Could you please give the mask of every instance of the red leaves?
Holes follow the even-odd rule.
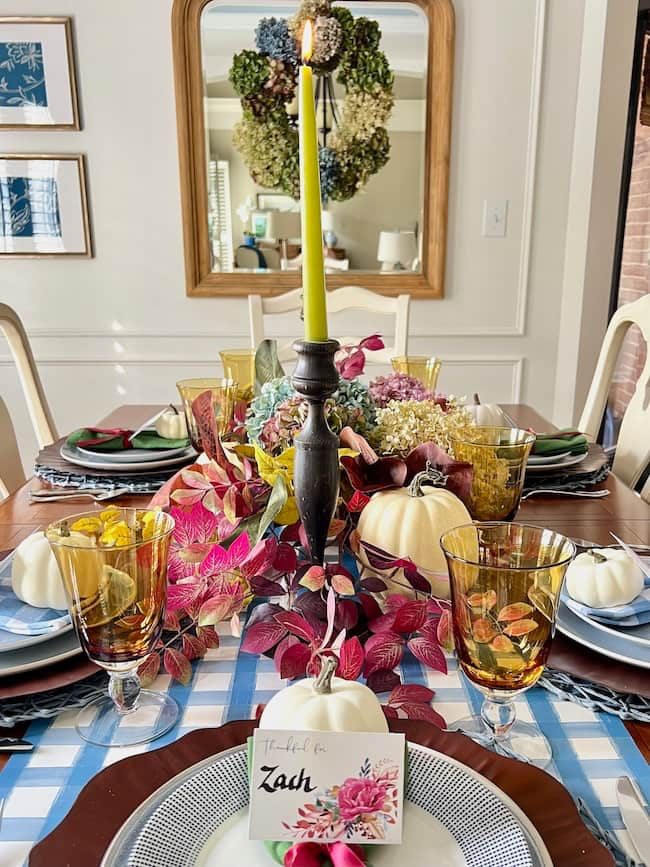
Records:
[[[160,665],[160,657],[159,653],[155,652],[148,655],[138,667],[137,672],[142,687],[147,687],[151,685],[159,673]]]
[[[348,510],[352,513],[360,513],[370,501],[370,497],[358,490],[356,490],[347,505]]]
[[[384,343],[379,334],[374,334],[362,340],[358,345],[348,345],[340,348],[335,364],[341,378],[348,380],[354,379],[362,374],[365,364],[365,354],[364,350],[374,351],[384,348]]]
[[[446,728],[446,721],[431,706],[430,702],[434,699],[434,692],[423,685],[414,684],[396,686],[390,694],[387,705],[383,706],[384,713],[389,718],[403,718],[421,720],[432,723],[440,728]]]
[[[287,647],[281,655],[279,671],[281,677],[285,679],[292,679],[299,676],[304,675],[312,656],[310,647],[297,640],[294,643]],[[275,659],[276,670],[279,662]]]
[[[241,650],[248,653],[261,654],[265,653],[281,641],[287,633],[287,628],[281,623],[275,620],[269,620],[267,621],[260,621],[248,626],[241,646]]]
[[[401,661],[404,650],[404,639],[396,633],[390,632],[385,632],[372,635],[366,642],[365,649],[364,676],[367,676],[381,669],[393,669]]]
[[[372,673],[366,678],[366,685],[376,693],[388,692],[401,683],[400,675],[395,671],[387,669],[381,669]]]
[[[428,667],[446,674],[447,670],[446,658],[441,647],[428,636],[421,636],[410,639],[407,643],[408,648],[418,660]]]
[[[188,685],[191,679],[192,673],[192,669],[189,660],[180,652],[172,648],[167,648],[164,652],[163,662],[165,670],[170,676],[184,685]]]
[[[359,676],[363,667],[364,657],[364,650],[358,638],[354,637],[343,642],[339,654],[339,663],[336,672],[337,676],[347,680],[356,680]]]
[[[492,622],[486,618],[479,618],[472,623],[472,632],[475,642],[487,644],[499,633]]]
[[[427,604],[426,600],[415,600],[408,602],[399,608],[395,616],[393,627],[396,632],[414,632],[420,629],[424,624],[427,618]]]
[[[315,631],[309,622],[302,616],[292,611],[283,611],[275,615],[275,620],[285,628],[285,630],[307,642],[311,642],[315,637]]]

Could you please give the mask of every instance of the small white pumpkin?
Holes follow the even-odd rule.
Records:
[[[274,695],[266,706],[260,718],[259,727],[263,729],[321,731],[388,732],[388,725],[380,704],[374,692],[363,684],[333,676],[338,662],[333,656],[323,657],[320,674],[315,678],[307,678],[289,686]]]
[[[184,414],[179,412],[172,405],[155,421],[155,430],[160,437],[170,439],[183,439],[188,437],[186,420]]]
[[[63,583],[57,563],[49,543],[44,533],[40,531],[31,535],[18,545],[14,554],[11,577],[13,593],[22,601],[37,608],[50,608],[62,611],[68,607]]]
[[[410,558],[429,582],[436,597],[449,598],[450,593],[446,560],[440,545],[440,538],[447,531],[459,525],[471,523],[471,516],[461,500],[443,487],[436,487],[444,478],[439,471],[428,469],[416,475],[408,487],[392,489],[375,493],[362,511],[358,525],[358,531],[362,540],[383,549],[398,558]],[[408,585],[400,569],[395,577],[400,581],[399,585],[381,575],[382,580],[387,581],[389,592],[408,593]],[[359,554],[361,560],[366,566],[370,565],[362,548]]]
[[[489,404],[481,403],[478,395],[474,394],[474,404],[466,404],[465,408],[472,416],[478,426],[499,427],[507,426],[504,412],[498,404]]]
[[[593,549],[578,555],[569,565],[566,575],[566,588],[569,595],[578,602],[593,608],[606,608],[630,603],[644,588],[644,574],[638,566],[623,550],[612,548],[606,549]]]

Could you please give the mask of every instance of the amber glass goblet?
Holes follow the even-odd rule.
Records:
[[[201,394],[207,391],[211,394],[213,410],[217,424],[218,433],[221,437],[228,432],[233,418],[235,401],[237,394],[238,383],[232,379],[224,378],[196,378],[177,381],[177,387],[182,403],[185,415],[189,437],[194,448],[199,452],[203,451],[199,430],[192,409],[192,403]]]
[[[425,387],[432,392],[435,392],[436,387],[442,363],[437,357],[419,356],[407,355],[409,356],[398,356],[391,358],[391,363],[394,371],[400,373],[405,373],[421,381]]]
[[[248,402],[252,400],[254,394],[255,378],[255,365],[256,349],[231,349],[220,352],[225,377],[237,383],[237,398]]]
[[[451,447],[456,460],[472,463],[473,467],[473,478],[471,490],[466,504],[473,519],[481,521],[509,521],[515,517],[520,502],[528,458],[536,437],[533,433],[515,428],[478,426],[459,438],[452,436]]]
[[[175,700],[166,694],[141,689],[136,668],[154,649],[163,631],[167,585],[167,556],[174,520],[162,512],[119,508],[112,506],[105,510],[77,514],[52,524],[45,530],[62,577],[73,624],[81,644],[89,658],[110,673],[108,696],[95,699],[81,709],[75,728],[84,740],[103,746],[124,746],[151,741],[167,732],[178,719],[179,709]]]
[[[550,744],[534,725],[517,721],[513,699],[535,684],[544,670],[555,629],[556,613],[566,568],[575,554],[575,546],[571,540],[552,530],[514,523],[493,522],[462,525],[443,534],[440,543],[447,561],[450,580],[454,640],[460,668],[484,696],[480,717],[461,720],[452,725],[470,734],[488,735],[498,749],[521,756],[539,767],[545,767],[553,757]]]

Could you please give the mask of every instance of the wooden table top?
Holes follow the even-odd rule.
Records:
[[[608,488],[610,494],[606,499],[584,500],[567,497],[538,495],[522,503],[516,521],[546,526],[571,537],[585,539],[603,545],[611,543],[610,530],[627,542],[650,544],[650,506],[611,473],[597,488]],[[28,493],[31,488],[46,487],[38,480],[33,478],[0,504],[0,551],[9,551],[31,533],[53,521],[93,506],[89,499],[81,499],[70,502],[30,504]],[[100,422],[98,426],[134,428],[153,415],[158,407],[151,405],[126,405],[117,409]],[[532,408],[525,405],[509,405],[502,408],[523,428],[531,428],[539,432],[553,430],[552,426]],[[627,722],[626,727],[650,764],[650,724]],[[148,495],[127,496],[115,501],[121,505],[141,506],[149,499]],[[5,757],[0,756],[0,768]]]

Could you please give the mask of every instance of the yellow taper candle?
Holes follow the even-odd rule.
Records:
[[[299,86],[299,128],[300,184],[302,231],[302,268],[305,339],[309,341],[324,341],[328,338],[321,216],[321,201],[317,135],[312,68],[306,64],[312,54],[313,30],[312,22],[308,20],[304,27],[302,45],[303,64],[300,69]]]

